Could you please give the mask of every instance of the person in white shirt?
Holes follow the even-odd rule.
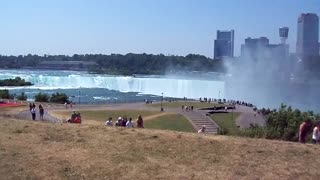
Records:
[[[202,126],[198,131],[198,133],[205,133],[206,127],[207,126],[203,125]]]
[[[312,139],[312,143],[315,144],[319,143],[320,134],[319,129],[320,131],[320,123],[318,122],[314,128],[313,130]]]
[[[105,126],[113,126],[112,116],[111,118],[110,116],[106,122],[105,121]]]
[[[128,122],[126,123],[126,127],[129,128],[133,128],[134,126],[133,125],[132,118],[130,117]]]
[[[35,120],[36,118],[36,111],[35,107],[33,107],[30,112],[31,112],[32,118],[32,120]]]

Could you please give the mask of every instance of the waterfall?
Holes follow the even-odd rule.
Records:
[[[13,78],[19,76],[35,85],[31,87],[27,87],[27,89],[45,89],[49,90],[56,89],[67,89],[90,88],[102,88],[124,92],[138,92],[142,94],[146,94],[159,95],[164,94],[164,96],[181,98],[185,97],[190,98],[210,97],[213,98],[224,97],[224,82],[219,81],[188,79],[179,79],[160,77],[149,76],[139,77],[115,76],[105,75],[90,74],[83,72],[68,71],[32,70],[0,70],[0,79]],[[18,89],[22,87],[11,88],[10,89]]]

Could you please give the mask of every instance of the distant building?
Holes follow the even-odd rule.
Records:
[[[234,30],[228,31],[219,31],[218,29],[217,34],[217,38],[214,42],[214,59],[219,59],[225,57],[233,57],[234,55]]]
[[[264,59],[283,59],[283,60],[287,58],[289,54],[289,46],[285,44],[281,43],[282,44],[269,44],[269,39],[265,37],[255,38],[250,38],[250,37],[245,39],[245,44],[241,45],[241,57],[244,58],[249,58],[256,61]]]
[[[304,59],[309,58],[307,57],[318,56],[319,54],[319,19],[317,15],[312,13],[309,13],[305,14],[301,14],[301,15],[298,19],[297,41],[296,49],[296,53],[299,58]]]
[[[258,57],[264,52],[262,52],[269,44],[269,39],[265,37],[255,38],[250,38],[250,37],[245,39],[245,43],[242,45],[241,46],[241,57],[256,59],[260,58]]]

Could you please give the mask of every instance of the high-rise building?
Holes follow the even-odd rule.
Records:
[[[267,45],[269,45],[269,39],[265,37],[255,38],[250,38],[250,37],[245,39],[245,43],[241,45],[241,57],[251,58],[254,59],[258,59],[258,55],[260,55],[262,50],[264,50]]]
[[[214,42],[214,59],[217,59],[225,57],[233,57],[234,55],[234,30],[228,31],[219,31],[218,29],[217,34],[217,38]]]
[[[301,14],[301,15],[298,19],[297,41],[296,50],[297,56],[303,59],[314,56],[318,56],[319,54],[319,44],[318,46],[319,40],[319,19],[317,15],[312,13],[308,13],[306,14]]]
[[[256,61],[268,59],[281,60],[285,60],[288,56],[288,45],[282,43],[280,44],[269,44],[269,39],[265,37],[255,38],[250,38],[250,37],[245,39],[245,43],[241,46],[241,57],[243,58],[250,59]]]

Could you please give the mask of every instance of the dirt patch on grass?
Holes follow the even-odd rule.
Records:
[[[0,124],[0,179],[318,179],[320,162],[317,157],[320,150],[319,146],[274,141],[218,136],[210,136],[187,133],[140,129],[112,128],[93,125],[53,124],[25,121],[7,120],[1,119]],[[21,130],[21,133],[14,132]]]
[[[176,113],[162,112],[164,113],[161,113],[154,115],[147,116],[142,119],[145,121],[146,121],[158,118],[159,117],[167,115],[172,115]]]

